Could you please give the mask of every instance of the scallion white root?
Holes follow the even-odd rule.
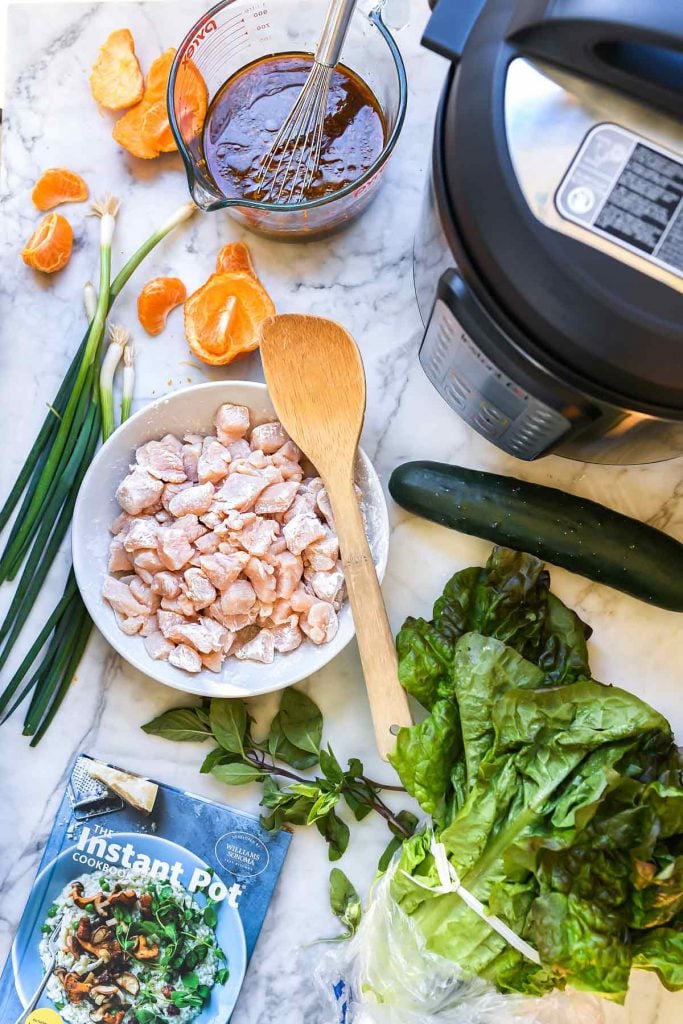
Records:
[[[130,416],[134,389],[134,380],[135,376],[134,363],[134,349],[133,345],[130,341],[126,346],[123,353],[124,365],[122,380],[121,424]]]
[[[87,282],[84,288],[83,298],[84,300],[84,306],[88,322],[90,324],[94,318],[97,306],[97,292],[94,286],[91,282]]]
[[[102,435],[105,442],[113,432],[115,427],[113,407],[113,386],[114,376],[129,339],[129,333],[121,325],[112,325],[109,329],[110,343],[102,362],[99,381],[99,389],[102,420]]]

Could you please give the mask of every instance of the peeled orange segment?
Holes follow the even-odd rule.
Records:
[[[275,313],[274,304],[260,282],[249,273],[236,271],[229,273],[212,275],[206,283],[186,300],[184,308],[185,333],[191,352],[204,362],[213,365],[226,365],[240,355],[254,350],[258,346],[259,328],[262,321]]]
[[[88,197],[88,188],[84,180],[77,174],[65,168],[50,168],[43,173],[35,184],[32,193],[32,199],[36,207],[42,211],[47,211],[65,202],[78,202],[85,201]]]
[[[69,222],[62,215],[55,213],[50,213],[42,219],[21,253],[23,261],[30,267],[44,273],[53,273],[62,269],[68,262],[71,255],[73,244],[73,231]]]
[[[160,151],[159,147],[154,139],[146,134],[144,130],[145,119],[148,109],[144,101],[130,110],[113,125],[112,136],[116,142],[134,156],[143,159],[152,159],[158,156]]]
[[[170,48],[152,63],[146,78],[143,98],[137,105],[115,123],[112,133],[115,141],[133,155],[143,159],[153,159],[163,152],[173,152],[177,149],[169,124],[166,102],[166,93],[168,78],[176,49]]]
[[[249,274],[253,277],[257,276],[251,258],[249,251],[245,243],[241,242],[230,242],[221,248],[217,257],[216,264],[216,272],[220,274],[230,273],[235,271],[242,272]]]
[[[142,115],[142,133],[157,147],[160,152],[175,152],[177,148],[169,123],[166,104],[165,100],[157,100],[150,104]]]
[[[90,76],[90,87],[94,99],[104,107],[111,110],[121,110],[132,106],[141,100],[144,90],[144,80],[135,52],[134,41],[129,29],[121,29],[111,33],[100,50]]]
[[[168,316],[172,309],[184,302],[186,298],[186,287],[180,279],[172,277],[157,277],[146,283],[137,299],[138,318],[144,329],[151,335],[159,335],[164,328]]]

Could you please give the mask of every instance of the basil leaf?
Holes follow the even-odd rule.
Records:
[[[330,861],[339,860],[348,847],[350,832],[345,822],[337,816],[334,810],[330,810],[325,816],[316,820],[316,827],[328,844],[328,856]]]
[[[349,936],[355,934],[360,923],[362,913],[360,899],[353,885],[343,871],[337,868],[333,868],[330,873],[329,884],[329,891],[330,905],[332,912],[347,927]]]
[[[286,739],[295,747],[312,754],[318,755],[322,737],[323,717],[317,705],[308,697],[300,691],[290,688],[285,691],[282,700],[279,713],[281,727]]]
[[[335,785],[341,784],[344,779],[344,772],[332,751],[329,745],[327,750],[321,749],[319,758],[320,766],[326,778]]]
[[[395,835],[390,841],[378,861],[378,871],[383,872],[387,869],[395,853],[402,846],[402,840]]]
[[[200,773],[206,774],[211,772],[213,768],[216,764],[226,764],[241,761],[241,756],[229,753],[221,747],[216,747],[206,756],[200,768]]]
[[[237,763],[223,764],[216,765],[212,768],[211,772],[218,780],[228,785],[242,785],[263,779],[263,771],[254,766],[241,762]]]
[[[202,721],[199,714],[199,709],[191,707],[169,710],[142,726],[143,731],[151,735],[156,735],[176,741],[203,742],[210,736],[210,730]]]
[[[210,713],[210,720],[211,730],[216,740],[224,749],[231,753],[244,754],[244,739],[247,728],[247,714],[244,702],[240,699],[215,698],[211,700]]]
[[[272,720],[267,743],[269,752],[271,756],[299,770],[305,770],[314,766],[318,763],[318,753],[308,753],[296,747],[286,738],[282,728],[280,713],[279,711]]]

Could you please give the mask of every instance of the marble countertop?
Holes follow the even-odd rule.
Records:
[[[123,199],[113,254],[116,265],[186,198],[186,184],[177,155],[146,164],[123,155],[111,140],[109,118],[98,112],[89,95],[86,75],[101,42],[114,27],[131,27],[144,66],[165,47],[176,45],[206,4],[179,2],[10,6],[0,211],[0,369],[1,493],[6,493],[83,330],[80,289],[96,272],[96,228],[81,205],[68,209],[77,239],[71,265],[53,280],[39,280],[20,262],[19,251],[37,219],[28,195],[42,167],[64,165],[81,171],[95,195],[109,191]],[[409,24],[396,33],[410,74],[410,100],[406,123],[379,198],[359,222],[328,241],[294,245],[247,237],[257,268],[280,310],[335,316],[359,341],[367,369],[369,401],[363,441],[385,484],[394,465],[409,458],[429,457],[518,475],[604,502],[683,538],[683,461],[632,468],[593,467],[552,457],[528,466],[511,460],[465,427],[434,392],[416,361],[421,328],[412,282],[412,239],[430,152],[431,124],[446,64],[418,46],[427,4],[412,0]],[[0,730],[0,962],[8,950],[75,753],[82,750],[156,778],[256,811],[257,787],[231,792],[197,771],[203,749],[146,736],[138,727],[157,713],[186,699],[126,666],[95,634],[59,715],[37,751],[29,749],[16,716]],[[317,951],[303,948],[299,942],[336,931],[327,906],[328,861],[318,832],[299,830],[233,1018],[234,1024],[324,1024],[309,976]],[[557,569],[552,571],[554,590],[595,628],[590,652],[597,677],[631,689],[657,705],[683,738],[683,704],[680,686],[683,644],[679,618]],[[191,291],[207,278],[221,243],[245,236],[225,213],[197,216],[154,251],[117,304],[114,318],[134,330],[138,360],[136,406],[171,389],[219,376],[189,360],[178,310],[160,338],[147,338],[136,323],[135,298],[144,280],[166,272],[180,276]],[[490,545],[423,522],[392,506],[392,546],[384,590],[392,625],[397,629],[407,614],[425,614],[453,571],[485,560]],[[356,647],[352,646],[304,685],[324,709],[328,737],[340,757],[360,756],[371,775],[389,771],[376,761]],[[613,1024],[674,1024],[683,1014],[683,995],[668,995],[652,976],[637,977],[626,1008],[606,1008]],[[364,892],[387,838],[383,824],[368,820],[356,827],[342,867]],[[228,376],[262,379],[257,355],[227,369]],[[64,563],[55,565],[45,589],[43,610],[53,604],[64,574]],[[11,588],[0,589],[0,611],[8,604]],[[266,698],[254,711],[265,714],[271,706]]]

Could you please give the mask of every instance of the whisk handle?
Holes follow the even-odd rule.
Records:
[[[315,56],[315,61],[329,67],[334,67],[338,62],[357,0],[331,0]]]

